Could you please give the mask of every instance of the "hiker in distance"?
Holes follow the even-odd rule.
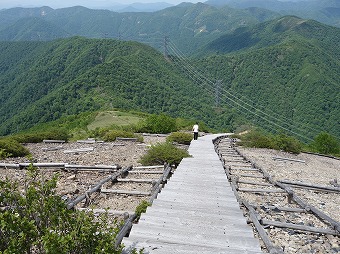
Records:
[[[194,134],[194,140],[197,140],[198,139],[198,135],[199,127],[197,121],[195,125],[194,125],[192,130]]]

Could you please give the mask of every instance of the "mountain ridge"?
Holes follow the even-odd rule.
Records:
[[[333,49],[332,44],[338,45],[337,38],[340,29],[334,27],[328,26],[313,20],[304,19],[294,16],[285,16],[274,20],[261,23],[261,24],[237,29],[231,33],[223,35],[217,39],[207,44],[202,50],[205,54],[212,53],[214,50],[223,53],[229,53],[238,50],[265,47],[280,43],[286,40],[290,40],[298,37],[310,40],[316,40],[325,46],[330,48],[335,55],[338,55],[338,51]]]
[[[169,37],[176,43],[185,54],[194,54],[202,45],[211,41],[226,33],[231,32],[238,28],[249,26],[287,15],[293,15],[308,19],[314,19],[329,25],[340,26],[340,10],[337,3],[330,0],[323,0],[321,4],[314,0],[312,7],[307,6],[302,12],[290,6],[288,2],[281,2],[276,0],[266,1],[259,0],[250,2],[245,0],[240,2],[229,0],[211,0],[204,3],[184,3],[153,12],[125,12],[119,13],[108,10],[92,9],[80,6],[57,9],[53,9],[49,7],[33,8],[17,8],[0,10],[0,40],[4,41],[31,40],[48,40],[76,36],[84,36],[90,38],[109,38],[127,40],[133,40],[148,44],[159,50],[163,50],[164,38]],[[282,11],[268,7],[282,4],[286,8]],[[39,17],[34,24],[32,19],[27,19],[30,23],[25,25],[25,18]],[[298,2],[293,2],[294,5],[305,6]],[[41,23],[45,22],[44,27]]]

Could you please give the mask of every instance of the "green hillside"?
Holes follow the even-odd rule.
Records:
[[[202,67],[223,81],[225,90],[247,99],[249,111],[230,101],[227,95],[225,100],[254,119],[255,123],[267,127],[277,127],[269,122],[273,121],[293,131],[302,132],[304,136],[316,136],[322,129],[340,137],[340,127],[338,119],[340,119],[340,94],[339,85],[340,75],[339,71],[340,67],[340,29],[323,25],[314,21],[289,16],[249,28],[236,30],[234,33],[223,36],[210,44],[204,49],[206,54],[216,53],[201,61]]]
[[[151,113],[165,112],[174,116],[187,116],[193,119],[198,118],[214,127],[217,116],[212,108],[213,104],[211,97],[199,93],[199,89],[194,86],[191,81],[175,69],[172,63],[168,61],[158,52],[150,47],[134,42],[125,42],[103,39],[88,39],[77,37],[49,42],[0,42],[0,50],[7,53],[0,56],[1,73],[0,78],[0,135],[16,132],[33,126],[37,124],[57,119],[64,115],[70,115],[93,110],[118,108],[139,110]]]
[[[338,48],[339,44],[339,28],[331,27],[312,20],[307,20],[292,16],[287,16],[252,26],[237,29],[231,33],[222,36],[206,45],[201,51],[201,53],[210,54],[214,53],[221,54],[230,53],[235,51],[262,48],[287,42],[291,42],[297,40],[305,40],[327,50],[332,50],[333,53],[337,55],[339,54]]]
[[[218,7],[227,5],[233,8],[237,8],[244,9],[257,7],[258,8],[262,8],[273,11],[282,15],[295,15],[302,18],[316,20],[323,23],[328,25],[340,27],[340,2],[337,0],[319,0],[297,1],[266,0],[209,0],[204,3],[206,4]]]
[[[69,34],[55,25],[43,19],[35,17],[26,17],[28,18],[23,18],[15,22],[7,27],[1,31],[0,36],[0,40],[5,41],[31,41],[50,40],[69,37]]]
[[[203,47],[201,56],[190,59],[178,53],[173,42],[169,48],[169,57],[165,58],[161,53],[150,47],[136,42],[127,42],[109,39],[88,39],[81,37],[76,37],[45,42],[0,42],[0,97],[0,135],[14,133],[31,127],[37,124],[59,119],[61,117],[91,111],[110,111],[116,109],[128,109],[150,113],[166,113],[175,117],[185,117],[199,120],[220,131],[232,131],[241,124],[253,124],[274,132],[287,132],[308,141],[324,130],[339,138],[340,130],[339,87],[340,47],[339,43],[340,29],[323,25],[314,21],[288,16],[276,20],[236,30],[232,33],[224,35]],[[216,80],[223,80],[218,86]]]

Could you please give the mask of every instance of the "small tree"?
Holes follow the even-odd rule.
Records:
[[[279,149],[284,151],[296,154],[299,154],[302,150],[302,144],[296,139],[282,134],[275,137],[276,144]]]
[[[20,188],[18,182],[0,181],[0,206],[6,209],[0,211],[0,253],[110,253],[117,254],[122,253],[122,246],[116,248],[114,243],[118,232],[118,226],[116,221],[110,227],[107,213],[100,217],[95,217],[93,213],[88,213],[70,210],[68,210],[65,203],[60,196],[56,195],[55,190],[57,179],[57,175],[49,180],[42,179],[34,168],[30,167],[28,177],[26,180],[24,188]]]
[[[312,151],[317,152],[323,154],[333,154],[335,155],[340,153],[340,146],[339,142],[336,138],[329,134],[325,132],[321,132],[318,136],[315,137],[314,142],[311,143],[310,146],[312,150]]]
[[[176,120],[173,118],[164,114],[156,115],[155,114],[148,117],[147,117],[140,127],[139,131],[143,132],[156,133],[170,133],[177,130],[176,125]]]

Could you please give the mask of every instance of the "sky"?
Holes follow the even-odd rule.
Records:
[[[182,2],[190,2],[195,3],[200,2],[204,2],[207,0],[200,0],[202,1],[194,0],[0,0],[0,9],[4,8],[21,7],[35,7],[48,6],[54,8],[58,8],[69,7],[78,5],[87,7],[92,8],[99,6],[108,6],[125,5],[138,2],[139,3],[146,3],[165,2],[171,4],[176,5]]]

